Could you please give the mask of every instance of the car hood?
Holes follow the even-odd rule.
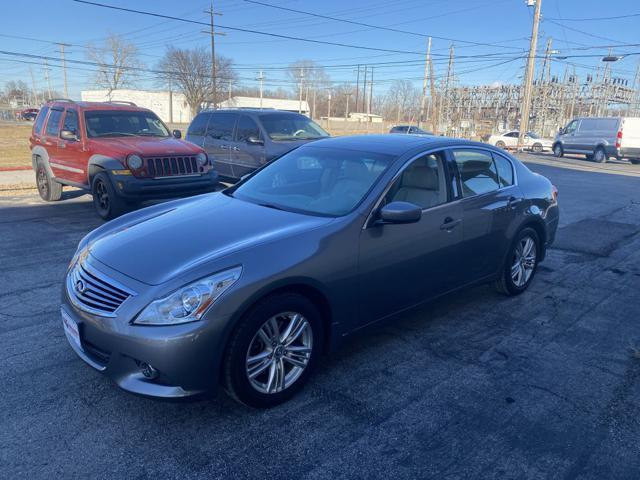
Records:
[[[138,281],[154,285],[158,285],[201,265],[247,248],[314,229],[331,222],[331,218],[305,215],[273,209],[232,198],[222,193],[213,193],[182,201],[167,203],[165,209],[160,205],[134,213],[130,221],[116,221],[116,225],[110,229],[105,225],[99,235],[91,240],[89,246],[90,254],[104,264]]]
[[[202,151],[200,147],[182,140],[177,139],[173,137],[124,137],[92,139],[93,150],[98,151],[102,151],[107,150],[110,155],[124,157],[130,154],[137,154],[142,156],[169,155],[194,155]]]

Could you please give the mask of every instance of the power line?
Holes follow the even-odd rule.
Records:
[[[604,17],[578,18],[551,18],[547,17],[546,20],[555,20],[576,22],[591,21],[613,20],[640,16],[640,13],[631,13],[633,14],[620,15],[616,16]]]

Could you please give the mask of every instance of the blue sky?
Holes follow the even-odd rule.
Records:
[[[215,20],[223,25],[320,40],[415,53],[394,53],[316,44],[233,31],[217,38],[217,52],[233,59],[243,84],[254,85],[258,70],[264,67],[267,87],[288,86],[282,67],[298,59],[310,59],[325,66],[334,82],[355,82],[355,64],[374,64],[375,90],[382,93],[394,79],[410,79],[421,85],[423,70],[421,53],[426,49],[426,37],[342,23],[247,3],[243,0],[216,0],[216,9],[223,14]],[[434,38],[432,45],[437,75],[444,73],[449,47],[453,43],[455,50],[455,70],[459,84],[521,83],[523,60],[516,58],[527,49],[533,11],[524,0],[395,0],[326,0],[322,2],[306,0],[264,0],[265,3],[448,39]],[[141,61],[153,69],[169,43],[179,47],[209,46],[208,36],[200,32],[206,27],[80,4],[69,0],[9,1],[4,4],[0,32],[0,51],[59,57],[58,46],[46,42],[64,42],[74,45],[67,48],[67,58],[86,61],[86,44],[98,44],[110,33],[121,34],[138,45]],[[551,37],[558,56],[579,56],[553,62],[553,72],[561,76],[567,66],[583,77],[613,45],[616,54],[640,53],[640,47],[620,44],[640,44],[637,25],[640,20],[640,3],[636,0],[543,0],[539,52],[543,51],[547,38]],[[207,22],[208,0],[136,0],[101,0],[105,3]],[[32,65],[9,60],[23,59],[0,53],[0,88],[5,81],[21,79],[31,83],[31,69],[41,89],[45,84],[41,59],[31,59]],[[77,98],[80,90],[91,86],[92,73],[89,68],[69,64],[70,95]],[[640,56],[635,54],[612,65],[614,74],[632,81]],[[62,91],[62,73],[57,62],[49,61],[52,88]],[[153,74],[147,74],[140,85],[154,88]],[[613,16],[624,17],[610,20],[575,20]],[[40,41],[12,38],[11,36],[29,37]],[[470,42],[496,45],[476,45]]]

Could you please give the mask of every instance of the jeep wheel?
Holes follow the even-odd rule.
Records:
[[[54,180],[50,175],[42,161],[38,161],[36,168],[36,182],[38,191],[41,198],[46,201],[59,201],[62,195],[62,185]]]
[[[126,204],[124,200],[116,194],[115,190],[107,174],[103,172],[99,172],[93,177],[92,188],[93,202],[97,213],[100,217],[106,220],[112,219],[124,213],[126,209]]]

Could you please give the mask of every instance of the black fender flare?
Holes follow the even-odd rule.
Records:
[[[119,170],[128,168],[123,163],[123,162],[115,158],[99,154],[95,154],[90,157],[87,170],[87,183],[90,188],[94,175],[100,171]]]

